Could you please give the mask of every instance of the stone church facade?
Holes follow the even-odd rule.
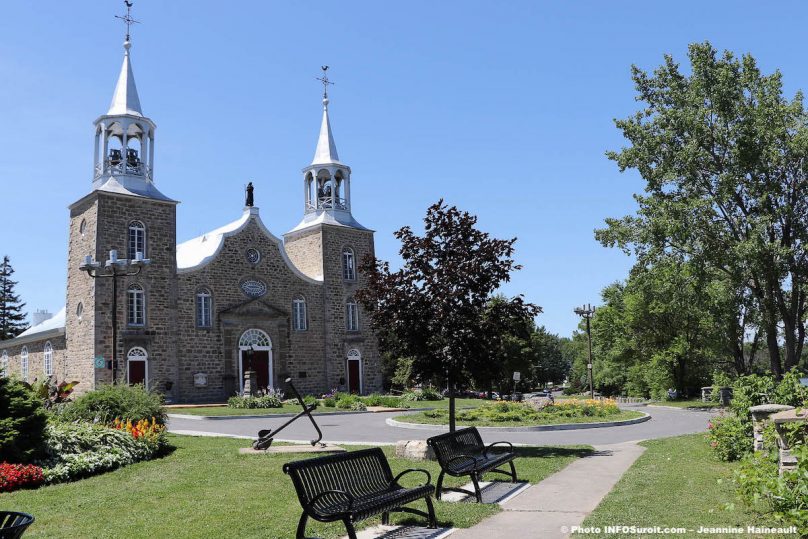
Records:
[[[365,394],[382,389],[378,344],[353,294],[364,284],[356,265],[367,255],[374,255],[373,232],[356,222],[351,211],[351,168],[339,160],[328,113],[328,96],[324,94],[322,123],[313,162],[303,169],[303,219],[280,239],[263,224],[250,184],[244,209],[237,219],[202,236],[177,244],[176,201],[162,194],[154,184],[154,123],[142,113],[130,60],[130,42],[126,40],[123,64],[109,111],[95,121],[94,173],[91,192],[70,206],[66,304],[59,314],[0,344],[0,371],[31,381],[49,376],[57,380],[79,380],[77,391],[84,392],[117,379],[117,383],[141,383],[164,394],[172,402],[218,402],[242,391],[245,370],[255,371],[258,387],[285,389],[284,380],[290,376],[301,392],[317,394],[336,388]],[[113,302],[117,329],[113,337]]]

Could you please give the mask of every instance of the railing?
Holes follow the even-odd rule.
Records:
[[[322,197],[318,198],[316,206],[310,202],[306,202],[306,211],[313,211],[319,209],[331,209],[348,210],[347,199],[338,197],[333,198],[329,197]]]
[[[142,162],[133,165],[125,161],[121,161],[114,163],[108,159],[102,164],[97,164],[95,167],[95,177],[97,178],[104,174],[119,175],[130,175],[143,176],[151,180],[151,170],[149,166]]]

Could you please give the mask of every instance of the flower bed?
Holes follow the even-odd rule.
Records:
[[[556,403],[519,403],[502,401],[485,404],[476,408],[457,410],[456,421],[460,424],[474,426],[533,426],[572,423],[582,423],[627,420],[643,416],[641,412],[620,410],[615,401],[577,400],[569,400]],[[415,414],[403,416],[397,419],[408,422],[431,424],[448,424],[448,409],[434,409]]]
[[[12,464],[4,462],[0,464],[0,492],[9,492],[23,488],[33,488],[39,486],[45,481],[42,468],[38,466],[34,465]]]

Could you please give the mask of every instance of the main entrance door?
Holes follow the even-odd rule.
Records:
[[[127,354],[127,380],[130,385],[143,384],[148,390],[147,367],[148,355],[145,349],[138,347],[132,347]]]
[[[253,353],[252,362],[252,368],[256,373],[256,380],[258,389],[265,390],[270,387],[269,377],[269,351],[265,350],[257,350]],[[250,368],[249,350],[241,352],[241,358],[242,364],[241,373],[247,372]]]
[[[252,351],[252,367],[256,374],[256,382],[259,389],[269,389],[273,388],[273,375],[272,344],[270,338],[264,331],[257,329],[249,329],[243,333],[239,340],[239,394],[243,393],[244,387],[244,374],[250,367],[249,353]]]

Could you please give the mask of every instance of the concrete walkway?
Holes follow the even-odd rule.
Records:
[[[596,446],[593,455],[576,460],[568,466],[502,504],[503,511],[470,528],[459,530],[451,534],[451,539],[490,539],[494,537],[532,538],[551,539],[569,537],[572,527],[580,525],[588,514],[592,512],[645,449],[632,441],[618,444]]]

